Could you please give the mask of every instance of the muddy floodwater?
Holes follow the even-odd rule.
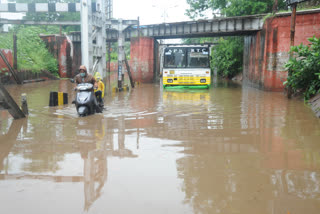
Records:
[[[128,92],[115,93],[109,92],[105,98],[106,109],[103,113],[81,118],[77,114],[74,105],[70,103],[74,97],[73,84],[63,80],[29,84],[21,86],[5,86],[15,100],[19,101],[21,93],[27,93],[30,114],[28,118],[14,121],[7,111],[0,111],[0,214],[71,214],[88,213],[97,214],[112,213],[161,214],[165,213],[244,214],[320,214],[320,121],[303,102],[295,99],[289,100],[281,93],[271,93],[226,82],[217,82],[208,90],[165,90],[158,84],[143,84]],[[69,94],[69,104],[58,107],[48,107],[50,91],[63,91]]]

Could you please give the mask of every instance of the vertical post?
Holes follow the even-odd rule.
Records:
[[[123,26],[122,19],[120,19],[119,22],[118,30],[119,34],[118,41],[118,87],[121,91],[122,88],[123,78],[123,70],[122,66],[124,58],[124,41]]]
[[[124,60],[125,58],[124,62],[125,60],[126,69],[127,69],[130,81],[131,87],[134,88],[134,83],[131,73],[130,67],[126,57],[126,55],[124,52]]]
[[[108,42],[108,72],[111,72],[111,44],[112,43]]]
[[[138,36],[138,40],[140,43],[140,19],[138,16],[138,24],[137,28]]]
[[[291,21],[290,34],[290,49],[293,45],[294,46],[295,29],[296,21],[296,11],[297,3],[293,4],[292,7],[293,11],[292,9]],[[288,89],[287,97],[290,99],[292,97],[293,91],[291,86],[289,86]],[[292,71],[290,69],[288,72],[288,76],[290,76],[292,75]],[[291,51],[290,53],[290,58],[294,57],[293,56],[293,54]]]
[[[17,38],[15,32],[13,35],[13,42],[14,56],[13,68],[16,70],[17,70]]]
[[[22,112],[26,115],[28,115],[28,108],[27,101],[27,97],[26,93],[22,93],[24,94],[21,94],[21,108]]]
[[[290,36],[290,46],[294,46],[295,31],[296,19],[296,10],[297,4],[294,4],[292,5],[293,9],[291,17],[291,21]]]
[[[91,8],[91,0],[81,0],[81,44],[82,64],[86,66],[89,73],[92,69],[93,64],[92,61],[93,61],[92,56],[92,43],[91,36],[92,32],[91,17],[92,13]]]
[[[97,26],[98,32],[96,35],[96,44],[98,47],[100,51],[97,55],[99,55],[97,57],[99,60],[97,66],[97,70],[101,75],[102,79],[106,77],[106,68],[107,70],[106,61],[106,56],[107,52],[106,43],[106,24],[105,26],[106,18],[106,4],[105,0],[96,0],[97,5],[99,5],[101,10],[100,11],[98,6],[98,13],[93,14],[99,17],[100,15],[102,22],[103,23],[99,26]]]

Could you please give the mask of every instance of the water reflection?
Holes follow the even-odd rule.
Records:
[[[164,213],[159,211],[161,207],[168,207],[176,213],[317,213],[320,208],[320,122],[302,102],[297,100],[288,100],[280,93],[268,93],[226,82],[217,82],[211,90],[164,90],[154,85],[143,85],[130,92],[115,94],[105,97],[106,112],[79,119],[73,105],[68,105],[61,107],[48,108],[47,94],[52,90],[67,90],[72,97],[72,89],[68,81],[43,85],[27,86],[31,116],[24,120],[14,121],[5,113],[1,111],[0,136],[0,184],[9,185],[11,180],[24,185],[29,180],[37,180],[63,184],[63,188],[67,189],[72,184],[80,184],[81,201],[82,211],[95,214],[106,210],[120,212],[118,209],[132,206],[136,208],[125,212]],[[22,88],[11,91],[18,100]],[[164,185],[158,185],[163,181]]]
[[[283,98],[281,94],[259,93],[253,89],[243,88],[242,91],[235,90],[231,95],[229,87],[228,92],[221,88],[216,88],[210,95],[210,103],[206,112],[201,106],[201,100],[187,100],[202,110],[202,115],[197,115],[197,108],[192,112],[186,110],[189,106],[185,106],[181,113],[183,117],[173,117],[169,115],[164,116],[165,125],[160,133],[166,133],[167,138],[184,141],[183,145],[185,156],[177,160],[177,166],[179,177],[185,181],[182,189],[186,194],[185,202],[192,204],[195,213],[238,213],[241,209],[241,213],[300,213],[304,212],[311,213],[317,213],[320,207],[320,161],[320,145],[315,142],[320,142],[319,129],[319,121],[310,113],[299,117],[299,110],[306,111],[304,106],[296,101],[289,101]],[[186,103],[184,93],[171,92],[175,103]],[[181,108],[178,104],[172,105],[168,102],[163,102],[175,111]],[[185,112],[190,112],[186,119]],[[164,96],[165,100],[169,96]],[[190,129],[185,129],[186,125]]]
[[[1,130],[4,134],[0,136],[0,180],[5,181],[15,180],[21,182],[28,180],[36,180],[49,181],[59,183],[83,183],[84,201],[84,211],[88,212],[93,203],[101,196],[101,192],[107,180],[108,174],[108,168],[107,161],[108,157],[133,158],[137,157],[132,151],[126,148],[125,143],[125,122],[124,118],[106,123],[102,115],[98,115],[90,120],[83,118],[78,118],[75,120],[69,120],[65,117],[63,123],[60,116],[53,121],[48,122],[52,125],[43,127],[44,123],[35,122],[32,118],[14,121],[8,123],[9,128],[3,125]],[[79,154],[82,160],[82,164],[78,161],[74,162],[77,170],[82,165],[82,173],[66,166],[69,160],[68,156],[72,154]],[[113,124],[118,124],[118,130],[113,129]],[[118,136],[117,146],[114,142],[115,136]],[[73,173],[83,175],[67,175]],[[45,130],[48,134],[42,134]]]

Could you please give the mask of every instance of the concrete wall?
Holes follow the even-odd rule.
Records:
[[[283,91],[284,87],[283,82],[286,81],[287,73],[284,68],[284,64],[288,61],[289,57],[290,43],[290,23],[291,17],[287,15],[283,15],[267,19],[262,30],[255,35],[247,36],[245,37],[244,60],[244,64],[243,77],[245,82],[255,87],[270,91]],[[320,13],[306,12],[301,14],[297,14],[295,40],[295,45],[304,44],[308,44],[308,38],[313,36],[320,37]]]
[[[145,37],[142,37],[138,38],[132,38],[131,40],[130,57],[131,55],[130,66],[133,78],[135,81],[139,81],[145,83],[152,83],[154,78],[154,40],[153,38]]]
[[[45,42],[48,49],[58,61],[59,65],[59,73],[60,77],[66,77],[70,78],[75,76],[78,72],[78,69],[81,63],[81,43],[75,42],[72,45],[72,47],[68,41],[67,37],[63,36],[53,35],[47,36],[41,36],[42,40]],[[154,39],[147,37],[140,37],[140,39],[134,37],[131,41],[131,45],[130,54],[131,59],[129,62],[134,81],[137,81],[145,83],[152,83],[154,80],[154,67]],[[111,79],[111,83],[117,82],[117,71],[118,67],[117,63],[111,63],[111,71],[108,75]],[[126,70],[125,66],[122,67]]]
[[[129,60],[129,64],[133,79],[136,82],[149,83],[153,82],[156,75],[154,75],[155,64],[154,61],[154,39],[147,37],[141,37],[140,40],[138,38],[134,38],[131,40],[130,55],[131,60]],[[116,87],[117,83],[118,62],[110,62],[110,68],[111,72],[107,74],[110,79],[110,83]],[[127,83],[129,82],[127,72],[126,65],[122,65],[125,72],[125,82]],[[107,66],[108,69],[108,63]]]
[[[71,42],[64,36],[56,35],[50,35],[46,36],[41,36],[41,39],[45,42],[48,49],[51,54],[57,59],[58,63],[59,76],[62,78],[69,78],[73,77],[73,71],[74,73],[73,66],[73,59],[71,55],[72,50],[71,46]],[[81,51],[80,53],[80,60],[81,58]]]

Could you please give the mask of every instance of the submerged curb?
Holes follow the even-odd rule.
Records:
[[[320,94],[317,95],[311,99],[310,98],[309,103],[312,109],[315,113],[318,118],[320,118]]]

